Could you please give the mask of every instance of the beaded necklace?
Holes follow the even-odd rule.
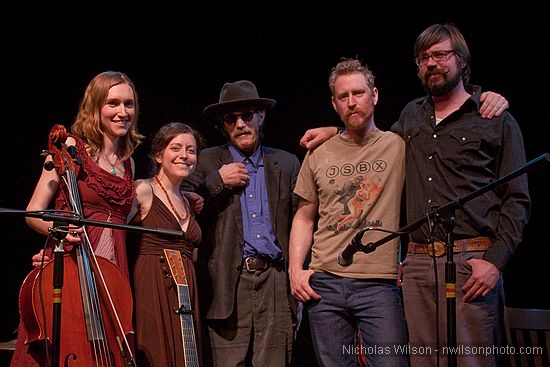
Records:
[[[164,193],[170,205],[172,211],[180,222],[184,222],[188,217],[188,211],[185,205],[184,206],[185,212],[184,216],[180,216],[174,205],[171,200],[166,190],[159,179],[158,176],[154,176],[158,184]]]

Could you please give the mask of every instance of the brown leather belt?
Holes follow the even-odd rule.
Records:
[[[473,251],[485,251],[493,245],[493,241],[488,237],[476,237],[474,238],[458,240],[454,241],[453,250],[454,253]],[[410,242],[408,246],[408,254],[428,254],[431,256],[440,257],[446,254],[445,242],[437,241],[432,244],[419,244],[421,243]]]
[[[263,271],[267,270],[270,266],[276,267],[279,262],[275,263],[272,259],[267,256],[263,255],[256,255],[256,256],[244,258],[243,261],[243,270],[247,270],[249,272]]]

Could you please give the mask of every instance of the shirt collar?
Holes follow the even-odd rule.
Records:
[[[480,107],[480,96],[482,91],[480,86],[469,84],[465,86],[466,91],[471,95],[466,101],[464,105],[467,106],[471,106],[477,108],[478,111]],[[433,108],[433,101],[430,95],[426,95],[426,96],[417,100],[418,105],[430,106],[430,108]]]
[[[254,167],[257,167],[264,163],[263,162],[261,151],[261,147],[260,145],[252,155],[248,157],[246,156],[241,152],[232,144],[230,144],[229,147],[230,152],[235,162],[239,162],[244,163],[244,162],[247,158],[250,160]]]

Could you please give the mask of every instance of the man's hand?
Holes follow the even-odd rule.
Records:
[[[195,214],[199,214],[202,210],[204,206],[204,198],[198,194],[193,192],[187,191],[183,191],[182,193],[189,202],[190,205],[194,213]]]
[[[44,252],[44,251],[42,248],[38,253],[32,256],[32,265],[33,267],[37,267],[41,266],[42,262],[42,259],[44,259],[44,263],[45,263],[50,260],[48,256],[43,256]]]
[[[497,267],[490,262],[482,259],[471,259],[466,262],[472,267],[472,275],[463,286],[462,291],[466,293],[463,298],[463,302],[471,302],[479,296],[486,296],[495,286],[500,276],[500,272]]]
[[[313,149],[320,145],[327,140],[338,133],[336,127],[320,127],[318,128],[308,129],[300,140],[300,145],[305,148],[309,150],[309,149]]]
[[[230,163],[222,166],[219,170],[220,175],[224,184],[230,187],[238,187],[246,185],[249,179],[248,171],[245,166],[241,163]]]
[[[480,97],[480,102],[482,103],[480,107],[480,113],[482,118],[487,118],[489,119],[496,116],[497,117],[501,115],[509,106],[508,101],[501,95],[497,93],[488,91],[490,92],[483,92]]]
[[[322,297],[314,291],[309,284],[309,280],[311,276],[314,272],[313,270],[299,270],[290,272],[289,271],[289,275],[292,295],[298,300],[302,302],[306,302],[311,299],[315,299],[317,300]]]
[[[84,230],[82,227],[76,227],[71,224],[63,241],[63,247],[66,252],[72,251],[74,245],[82,242],[80,236]],[[42,257],[44,252],[42,248],[38,253],[32,256],[32,267],[38,267],[42,265]],[[47,256],[44,256],[44,264],[51,259]]]

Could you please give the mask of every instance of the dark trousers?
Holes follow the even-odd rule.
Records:
[[[445,289],[445,256],[437,258],[438,290],[435,286],[434,266],[432,257],[426,254],[408,254],[403,264],[403,291],[405,314],[409,332],[411,367],[423,367],[436,366],[438,350],[441,367],[447,366],[448,356],[444,348],[447,338],[447,323]],[[471,268],[466,260],[483,257],[483,251],[463,252],[453,255],[456,266],[456,314],[457,358],[458,366],[478,367],[488,367],[497,365],[501,343],[503,342],[503,322],[504,290],[501,276],[496,286],[487,296],[481,296],[468,303],[462,302],[463,295],[462,288],[471,275]],[[435,294],[436,290],[439,296],[439,322],[440,348],[436,346],[436,307]]]
[[[220,366],[226,367],[251,365],[256,367],[271,366],[279,366],[284,367],[289,365],[292,351],[293,339],[293,324],[287,289],[287,276],[284,271],[274,267],[270,267],[264,271],[249,272],[243,268],[237,287],[235,306],[234,311],[230,318],[223,320],[206,320],[205,324],[208,330],[209,346],[205,352],[206,357],[205,365]]]

